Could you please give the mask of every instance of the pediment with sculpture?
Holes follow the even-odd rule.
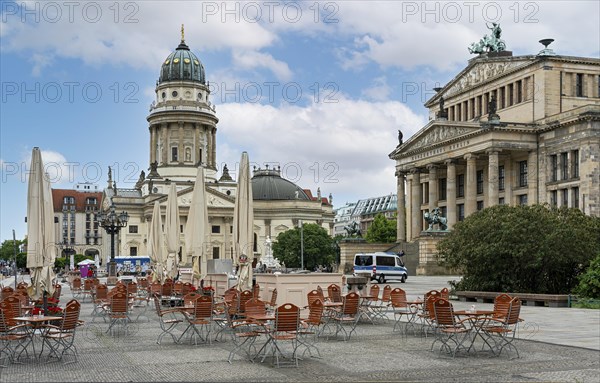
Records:
[[[405,153],[441,143],[445,141],[465,135],[478,130],[477,128],[473,127],[455,126],[441,125],[435,124],[413,138],[400,150]]]

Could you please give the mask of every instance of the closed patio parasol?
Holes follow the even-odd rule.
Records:
[[[178,253],[180,249],[180,224],[176,185],[175,183],[171,183],[167,201],[165,224],[166,252],[166,258],[164,258],[166,276],[174,280],[178,273],[178,263],[179,265]]]
[[[153,270],[153,282],[162,282],[163,278],[163,241],[162,220],[160,210],[160,205],[158,201],[155,201],[153,210],[152,219],[149,229],[148,236],[148,252]]]
[[[203,279],[206,274],[206,260],[205,243],[207,235],[208,217],[204,177],[204,169],[200,166],[198,168],[189,212],[185,230],[185,249],[186,257],[192,256],[192,266],[193,278]]]
[[[242,291],[251,289],[252,285],[252,264],[254,256],[253,251],[253,227],[254,223],[253,204],[253,199],[250,174],[249,160],[247,152],[243,152],[241,158],[240,169],[238,177],[237,190],[234,211],[233,234],[235,250],[236,262],[238,266],[237,270],[238,282],[238,289]]]
[[[28,235],[27,258],[27,266],[30,270],[32,283],[28,290],[29,296],[34,300],[54,293],[53,281],[54,277],[53,269],[56,256],[55,231],[52,195],[49,181],[44,173],[40,149],[36,147],[32,151],[31,170],[29,177],[27,204],[27,231]]]

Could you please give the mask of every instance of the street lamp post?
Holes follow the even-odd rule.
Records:
[[[108,269],[108,275],[107,284],[111,285],[116,283],[117,277],[116,273],[115,250],[115,234],[118,234],[121,228],[126,227],[129,217],[127,212],[123,211],[117,215],[113,201],[111,200],[111,205],[108,211],[100,211],[97,215],[97,219],[100,227],[104,228],[107,233],[111,236],[111,258],[107,265]]]
[[[302,220],[299,220],[300,229],[301,245],[301,270],[304,270],[304,249],[303,230],[303,224]]]

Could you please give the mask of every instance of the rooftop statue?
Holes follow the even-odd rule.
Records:
[[[490,52],[498,52],[506,50],[506,45],[504,41],[500,38],[502,31],[500,25],[495,23],[486,23],[486,27],[492,32],[488,37],[487,33],[479,42],[473,43],[468,47],[469,53],[474,54],[476,53],[479,54]]]

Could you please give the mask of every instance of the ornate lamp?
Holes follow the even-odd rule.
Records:
[[[111,258],[107,265],[108,269],[108,284],[114,284],[117,278],[116,273],[116,262],[114,261],[115,253],[115,234],[118,234],[121,229],[127,225],[129,217],[128,213],[124,211],[117,213],[113,202],[111,198],[111,205],[107,211],[100,211],[96,216],[99,226],[103,228],[111,237]]]

